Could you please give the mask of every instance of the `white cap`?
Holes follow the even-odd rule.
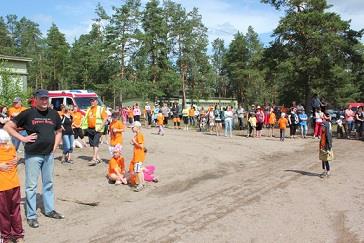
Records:
[[[9,134],[3,129],[0,129],[0,143],[6,143],[10,142],[11,138]]]
[[[142,126],[140,122],[139,121],[135,121],[133,125],[131,126],[134,127],[141,127]]]

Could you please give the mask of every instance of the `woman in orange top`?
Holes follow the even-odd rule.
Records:
[[[26,108],[22,106],[21,99],[20,97],[16,97],[13,101],[13,105],[9,108],[7,112],[10,119],[12,119],[18,115],[23,111],[27,109]],[[16,149],[16,151],[18,151],[20,144],[20,140],[19,140],[14,137],[12,137],[12,142]],[[25,130],[23,130],[19,132],[22,136],[27,136],[27,134]]]
[[[115,146],[113,152],[113,158],[109,161],[108,166],[108,171],[107,178],[109,179],[109,183],[114,183],[115,181],[115,185],[126,184],[127,184],[127,181],[125,177],[125,166],[124,159],[121,155],[121,147],[119,146]]]
[[[134,191],[138,192],[142,190],[144,187],[144,176],[142,170],[143,170],[142,166],[145,159],[145,151],[146,151],[144,147],[144,136],[141,132],[141,123],[137,121],[133,124],[132,130],[135,134],[134,138],[132,140],[132,145],[134,145],[133,158],[130,164],[129,170],[131,177],[137,176],[136,177],[137,181],[136,182],[137,185]]]
[[[0,206],[0,241],[8,242],[14,238],[17,242],[23,240],[24,234],[22,223],[20,205],[21,200],[20,191],[20,184],[17,172],[17,163],[15,147],[10,142],[11,139],[8,133],[4,130],[0,128]]]
[[[119,145],[121,149],[122,147],[122,135],[124,131],[125,127],[124,125],[118,118],[119,113],[115,112],[111,115],[112,120],[110,124],[110,143],[109,150],[111,154],[115,147],[115,146]]]
[[[274,110],[272,107],[270,110],[268,122],[269,122],[269,130],[268,134],[270,134],[270,137],[273,137],[275,123],[277,122],[275,112],[274,114]]]
[[[85,143],[83,139],[84,137],[84,133],[81,127],[83,117],[84,117],[77,106],[74,106],[73,109],[72,113],[73,121],[72,126],[74,135],[75,143],[77,139],[80,138],[81,142],[84,147],[87,147],[86,141]]]

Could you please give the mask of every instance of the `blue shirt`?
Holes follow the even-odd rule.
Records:
[[[307,125],[307,121],[308,117],[307,114],[303,113],[301,113],[300,115],[299,113],[299,118],[300,122],[298,123],[302,126],[306,126]]]

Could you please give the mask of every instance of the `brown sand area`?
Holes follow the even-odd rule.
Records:
[[[128,186],[117,186],[108,184],[105,178],[107,163],[91,167],[86,165],[92,153],[90,148],[76,149],[73,155],[75,162],[71,165],[62,165],[58,159],[55,160],[55,181],[56,209],[67,216],[63,221],[46,218],[41,212],[42,205],[40,193],[38,202],[39,206],[38,217],[40,225],[38,229],[29,228],[22,213],[27,242],[41,243],[74,242],[248,242],[364,242],[364,142],[352,140],[333,140],[336,159],[332,163],[332,177],[324,179],[320,179],[321,163],[318,159],[318,140],[310,139],[287,139],[283,143],[277,138],[247,138],[237,135],[232,138],[218,137],[198,132],[166,129],[166,136],[158,136],[155,129],[143,129],[148,150],[145,164],[155,164],[160,183],[151,183],[141,192],[136,193]],[[129,128],[124,135],[124,156],[128,165],[132,155],[132,147],[130,143],[132,134]],[[101,153],[106,162],[109,157],[107,145],[101,145]],[[19,165],[19,174],[24,184],[24,165]],[[75,202],[99,202],[98,206],[83,205]],[[24,197],[24,186],[21,193]],[[57,156],[62,153],[59,149]]]

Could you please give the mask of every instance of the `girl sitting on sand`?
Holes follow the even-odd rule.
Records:
[[[124,159],[121,155],[121,147],[120,145],[116,145],[113,149],[113,158],[109,161],[107,178],[108,178],[110,183],[115,183],[115,185],[126,184],[127,184],[127,181],[125,177],[125,166]]]

